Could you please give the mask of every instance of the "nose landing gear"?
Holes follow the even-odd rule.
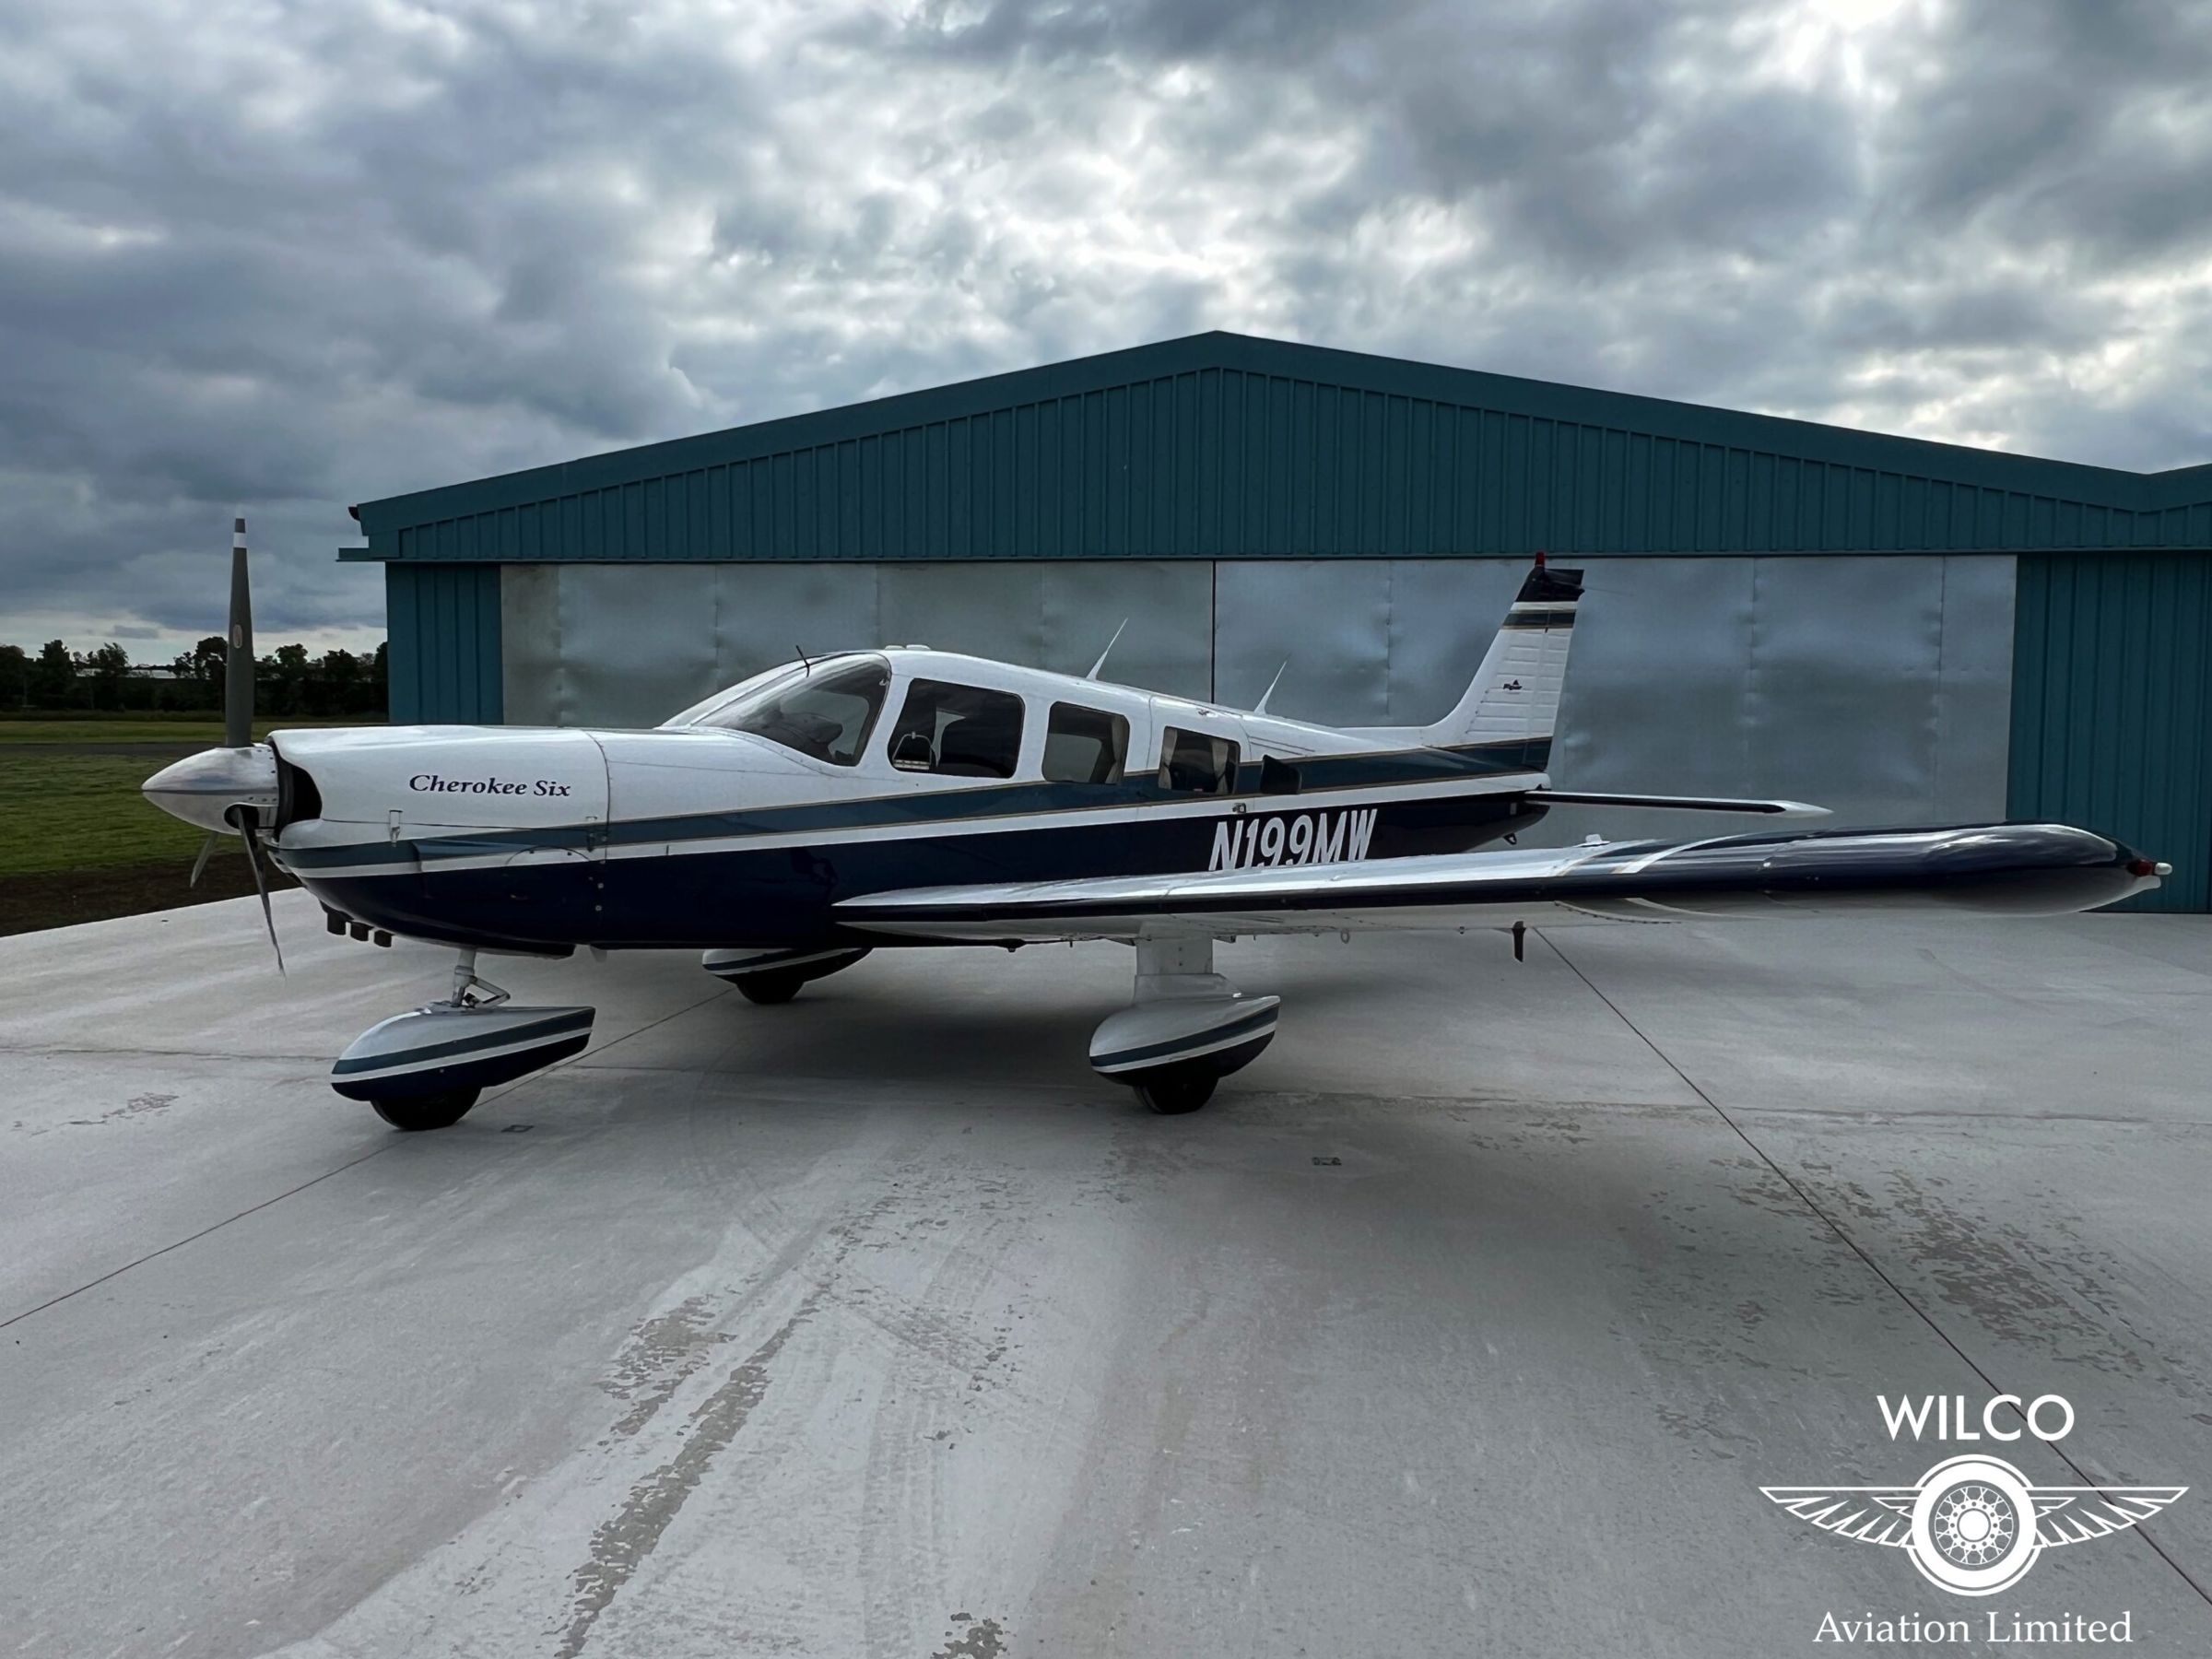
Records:
[[[406,1132],[419,1132],[448,1127],[459,1122],[481,1097],[480,1086],[406,1099],[371,1099],[369,1102],[378,1116],[393,1127]]]
[[[463,949],[454,968],[451,998],[382,1021],[356,1039],[332,1067],[331,1085],[338,1094],[369,1103],[385,1122],[406,1132],[451,1127],[472,1108],[484,1089],[519,1077],[582,1051],[589,1041],[596,1010],[588,1006],[514,1007],[509,993],[476,974],[476,951]]]

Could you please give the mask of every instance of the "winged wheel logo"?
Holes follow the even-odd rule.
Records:
[[[1963,1595],[1991,1595],[2018,1583],[2045,1548],[2082,1542],[2119,1533],[2159,1512],[2184,1494],[2186,1487],[2032,1487],[2018,1469],[1996,1458],[1969,1454],[1937,1464],[1914,1487],[1764,1487],[1765,1495],[1793,1513],[1841,1536],[1905,1549],[1921,1573],[1941,1589]]]

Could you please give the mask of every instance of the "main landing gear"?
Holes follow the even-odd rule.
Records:
[[[1279,997],[1247,995],[1213,970],[1211,938],[1138,941],[1134,1005],[1111,1016],[1095,1030],[1089,1044],[1090,1065],[1102,1076],[1132,1087],[1144,1105],[1162,1115],[1197,1111],[1209,1100],[1218,1080],[1253,1061],[1274,1038]]]
[[[373,1099],[369,1102],[379,1117],[394,1128],[409,1133],[449,1127],[460,1121],[480,1098],[481,1087],[469,1087],[410,1099]]]
[[[580,1052],[587,1045],[596,1010],[589,1006],[512,1006],[510,993],[477,976],[475,950],[462,950],[454,967],[451,998],[383,1020],[359,1037],[334,1065],[330,1082],[338,1094],[369,1103],[388,1124],[410,1132],[451,1127],[467,1113],[486,1088],[512,1080]]]
[[[870,953],[868,947],[814,948],[803,947],[776,949],[735,948],[711,950],[702,954],[701,966],[735,987],[749,1001],[759,1005],[777,1005],[791,1001],[805,984],[851,967]]]

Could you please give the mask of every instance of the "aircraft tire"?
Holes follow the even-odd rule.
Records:
[[[807,981],[808,976],[799,970],[778,970],[737,976],[732,981],[742,995],[754,1004],[767,1006],[780,1005],[791,1001]]]
[[[449,1090],[436,1094],[373,1100],[370,1102],[379,1117],[394,1128],[405,1132],[420,1132],[449,1127],[458,1123],[477,1102],[481,1090],[474,1087]]]
[[[1210,1100],[1218,1080],[1218,1073],[1209,1063],[1195,1061],[1157,1067],[1130,1079],[1139,1100],[1152,1112],[1161,1115],[1181,1115],[1197,1111]]]

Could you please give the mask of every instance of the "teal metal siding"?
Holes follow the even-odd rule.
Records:
[[[499,565],[510,562],[947,560],[1072,558],[1386,558],[1460,555],[2007,552],[2020,555],[2011,792],[2015,813],[2104,827],[2176,865],[2161,907],[2203,910],[2212,901],[2206,553],[2212,546],[2212,465],[2145,475],[1216,333],[367,502],[358,510],[368,545],[342,556],[387,561],[394,719],[496,721],[501,717]]]
[[[394,564],[386,567],[390,717],[395,724],[497,724],[502,719],[500,570],[496,564],[428,565]]]
[[[2108,832],[2175,866],[2162,889],[2128,908],[2202,912],[2212,906],[2212,552],[2030,556],[2018,562],[2009,811],[2016,818],[2053,819]]]
[[[2015,551],[2212,546],[2212,467],[2147,476],[1217,333],[363,504],[370,558],[404,561],[961,559],[1055,557],[1376,557],[1681,552]]]

